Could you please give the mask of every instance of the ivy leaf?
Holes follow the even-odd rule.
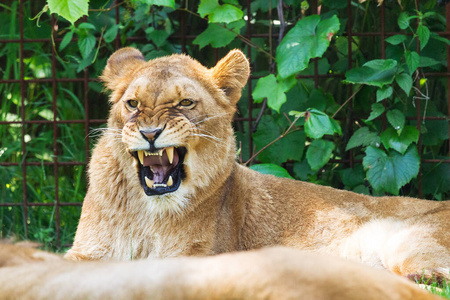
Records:
[[[409,24],[409,22],[410,18],[409,18],[407,13],[406,12],[402,12],[399,16],[397,21],[400,28],[400,29],[404,30],[404,29],[408,28]]]
[[[218,0],[201,0],[199,5],[198,8],[198,12],[202,18],[203,18],[209,14],[213,13],[220,5]]]
[[[309,109],[308,112],[304,127],[306,133],[308,137],[316,139],[320,139],[326,134],[332,135],[335,133],[341,135],[342,131],[340,126],[335,120],[331,118],[326,114],[318,110],[314,109]]]
[[[423,172],[424,176],[422,177],[423,183],[423,193],[432,195],[436,198],[436,193],[445,193],[450,191],[450,185],[448,184],[450,181],[450,173],[448,169],[448,164],[443,163],[443,164],[434,165],[432,164],[423,164]],[[450,157],[437,157],[440,159],[447,159]]]
[[[412,126],[406,126],[403,130],[400,135],[392,128],[389,128],[383,132],[380,136],[382,142],[386,149],[393,149],[402,154],[404,154],[408,148],[411,143],[417,143],[419,138],[419,132],[416,127]]]
[[[51,13],[54,13],[59,15],[66,19],[73,24],[84,15],[88,15],[88,6],[89,0],[47,0],[48,5]]]
[[[371,121],[373,120],[382,114],[385,110],[385,108],[383,104],[381,103],[376,103],[371,106],[371,113],[367,121]]]
[[[95,47],[96,41],[95,36],[92,34],[88,34],[84,35],[84,34],[79,36],[78,42],[78,46],[81,54],[84,59],[86,59],[91,53]]]
[[[393,82],[395,74],[397,67],[397,61],[392,59],[376,59],[378,60],[373,60],[366,63],[361,67],[352,69],[346,72],[345,77],[347,78],[343,81],[347,83],[358,84],[364,84],[373,86],[382,87]]]
[[[405,41],[408,38],[404,35],[400,34],[398,34],[385,39],[386,42],[391,44],[393,45],[397,45]]]
[[[338,32],[340,25],[339,20],[336,15],[326,20],[321,20],[321,16],[313,15],[301,19],[287,34],[283,39],[277,48],[276,57],[279,75],[284,78],[288,77],[307,68],[310,58],[321,57],[329,45],[331,36]]]
[[[393,91],[393,90],[392,86],[384,86],[383,88],[379,88],[376,93],[377,102],[378,102],[390,97],[392,95]]]
[[[402,73],[402,74],[397,75],[395,79],[397,83],[407,95],[410,93],[413,83],[412,77],[406,73]]]
[[[274,175],[274,176],[287,178],[294,179],[288,172],[287,170],[275,164],[267,163],[263,164],[258,164],[250,166],[250,169],[254,170],[263,174],[267,174]]]
[[[115,25],[114,25],[106,31],[103,37],[105,41],[105,42],[110,43],[115,39],[118,33],[120,26],[121,25],[117,24]]]
[[[209,22],[218,23],[230,23],[236,21],[241,20],[243,16],[243,11],[236,7],[232,5],[226,4],[224,4],[215,9],[213,13],[209,15]]]
[[[397,109],[392,109],[394,110],[389,110],[386,114],[388,122],[389,122],[396,131],[400,134],[404,127],[405,123],[405,115],[401,111]]]
[[[331,141],[324,140],[320,139],[317,139],[312,141],[308,148],[306,152],[306,158],[312,170],[318,170],[324,166],[330,159],[335,146]]]
[[[237,7],[233,5],[228,4],[220,5],[218,0],[201,0],[198,8],[198,12],[202,18],[208,15],[209,17],[209,22],[214,23],[229,23],[237,21],[242,19],[243,15],[243,11]]]
[[[218,24],[214,23],[209,23],[208,28],[194,39],[193,43],[199,46],[201,50],[204,47],[209,44],[213,47],[216,48],[224,47],[233,41],[239,32],[242,27],[245,26],[245,21],[239,19],[239,21],[228,24],[224,27]]]
[[[411,181],[419,173],[420,159],[416,146],[410,146],[404,155],[401,154],[395,151],[390,151],[388,155],[380,149],[370,146],[366,150],[366,155],[363,160],[363,165],[367,172],[367,178],[374,190],[380,192],[385,191],[393,194],[398,195],[399,190],[402,186]]]
[[[286,95],[284,90],[284,86],[277,83],[276,77],[272,74],[267,76],[259,79],[254,90],[252,94],[255,103],[262,103],[263,99],[267,97],[267,104],[270,108],[275,110],[275,111],[279,112],[280,107],[286,102]]]
[[[430,36],[430,31],[427,27],[423,25],[419,25],[417,30],[417,34],[419,38],[420,46],[421,51],[424,47],[425,47],[429,40]]]
[[[410,74],[413,74],[418,67],[420,63],[420,57],[418,53],[414,51],[407,50],[406,52],[405,50],[405,58],[409,71]]]
[[[359,164],[352,168],[345,169],[339,172],[341,176],[342,181],[345,186],[351,188],[355,188],[356,186],[364,184],[365,173],[363,168],[361,164]]]
[[[176,8],[175,5],[175,0],[147,0],[150,5],[156,5],[170,7],[174,9]]]
[[[355,131],[351,138],[350,138],[345,150],[346,151],[347,151],[353,148],[361,146],[367,146],[371,145],[375,146],[379,145],[380,141],[380,137],[374,132],[370,132],[369,128],[367,127],[362,127]]]
[[[74,33],[74,31],[72,30],[68,32],[64,35],[64,36],[61,42],[59,47],[59,51],[62,51],[71,41],[73,37]]]
[[[281,139],[267,148],[258,155],[259,160],[264,163],[272,163],[280,165],[280,164],[289,160],[299,161],[302,159],[306,137],[304,131],[299,130],[291,132]],[[285,128],[283,128],[277,124],[275,119],[271,116],[265,114],[261,120],[257,131],[253,135],[254,143],[257,149],[261,149],[277,138],[283,133]]]

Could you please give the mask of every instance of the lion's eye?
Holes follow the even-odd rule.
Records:
[[[129,108],[133,109],[137,108],[137,107],[139,103],[137,100],[127,100],[126,103]]]
[[[179,102],[179,105],[187,107],[188,106],[190,106],[195,103],[192,100],[188,99],[183,99],[183,100]]]

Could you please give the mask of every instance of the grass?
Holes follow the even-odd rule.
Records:
[[[420,282],[416,282],[420,285],[420,287],[425,289],[429,291],[433,294],[442,297],[446,299],[450,299],[450,285],[446,282],[445,281],[442,285],[437,282],[428,283],[428,284],[424,281],[418,281]]]

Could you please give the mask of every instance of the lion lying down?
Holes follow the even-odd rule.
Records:
[[[401,197],[372,197],[303,182],[264,175],[239,165],[235,160],[236,149],[232,121],[241,92],[249,77],[249,63],[241,51],[233,50],[211,70],[185,55],[173,55],[146,62],[138,49],[124,48],[114,53],[108,61],[102,79],[111,91],[110,101],[112,105],[107,128],[95,147],[89,167],[89,188],[85,198],[73,248],[65,256],[73,260],[97,260],[104,259],[127,260],[131,258],[155,258],[196,255],[207,255],[279,245],[340,256],[406,276],[427,275],[449,278],[450,256],[450,202],[437,202]]]
[[[77,262],[64,261],[58,256],[33,249],[0,244],[0,275],[0,299],[176,299],[333,299],[338,300],[367,299],[430,300],[439,298],[417,287],[407,280],[383,270],[379,270],[343,260],[281,247],[199,258],[195,257],[173,258],[161,260],[144,260],[129,262]]]

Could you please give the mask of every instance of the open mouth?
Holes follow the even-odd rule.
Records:
[[[176,191],[180,185],[185,176],[183,165],[184,158],[186,153],[186,148],[182,147],[166,147],[168,148],[157,149],[153,152],[142,150],[132,152],[132,154],[139,162],[138,171],[140,182],[147,196],[160,195]]]

